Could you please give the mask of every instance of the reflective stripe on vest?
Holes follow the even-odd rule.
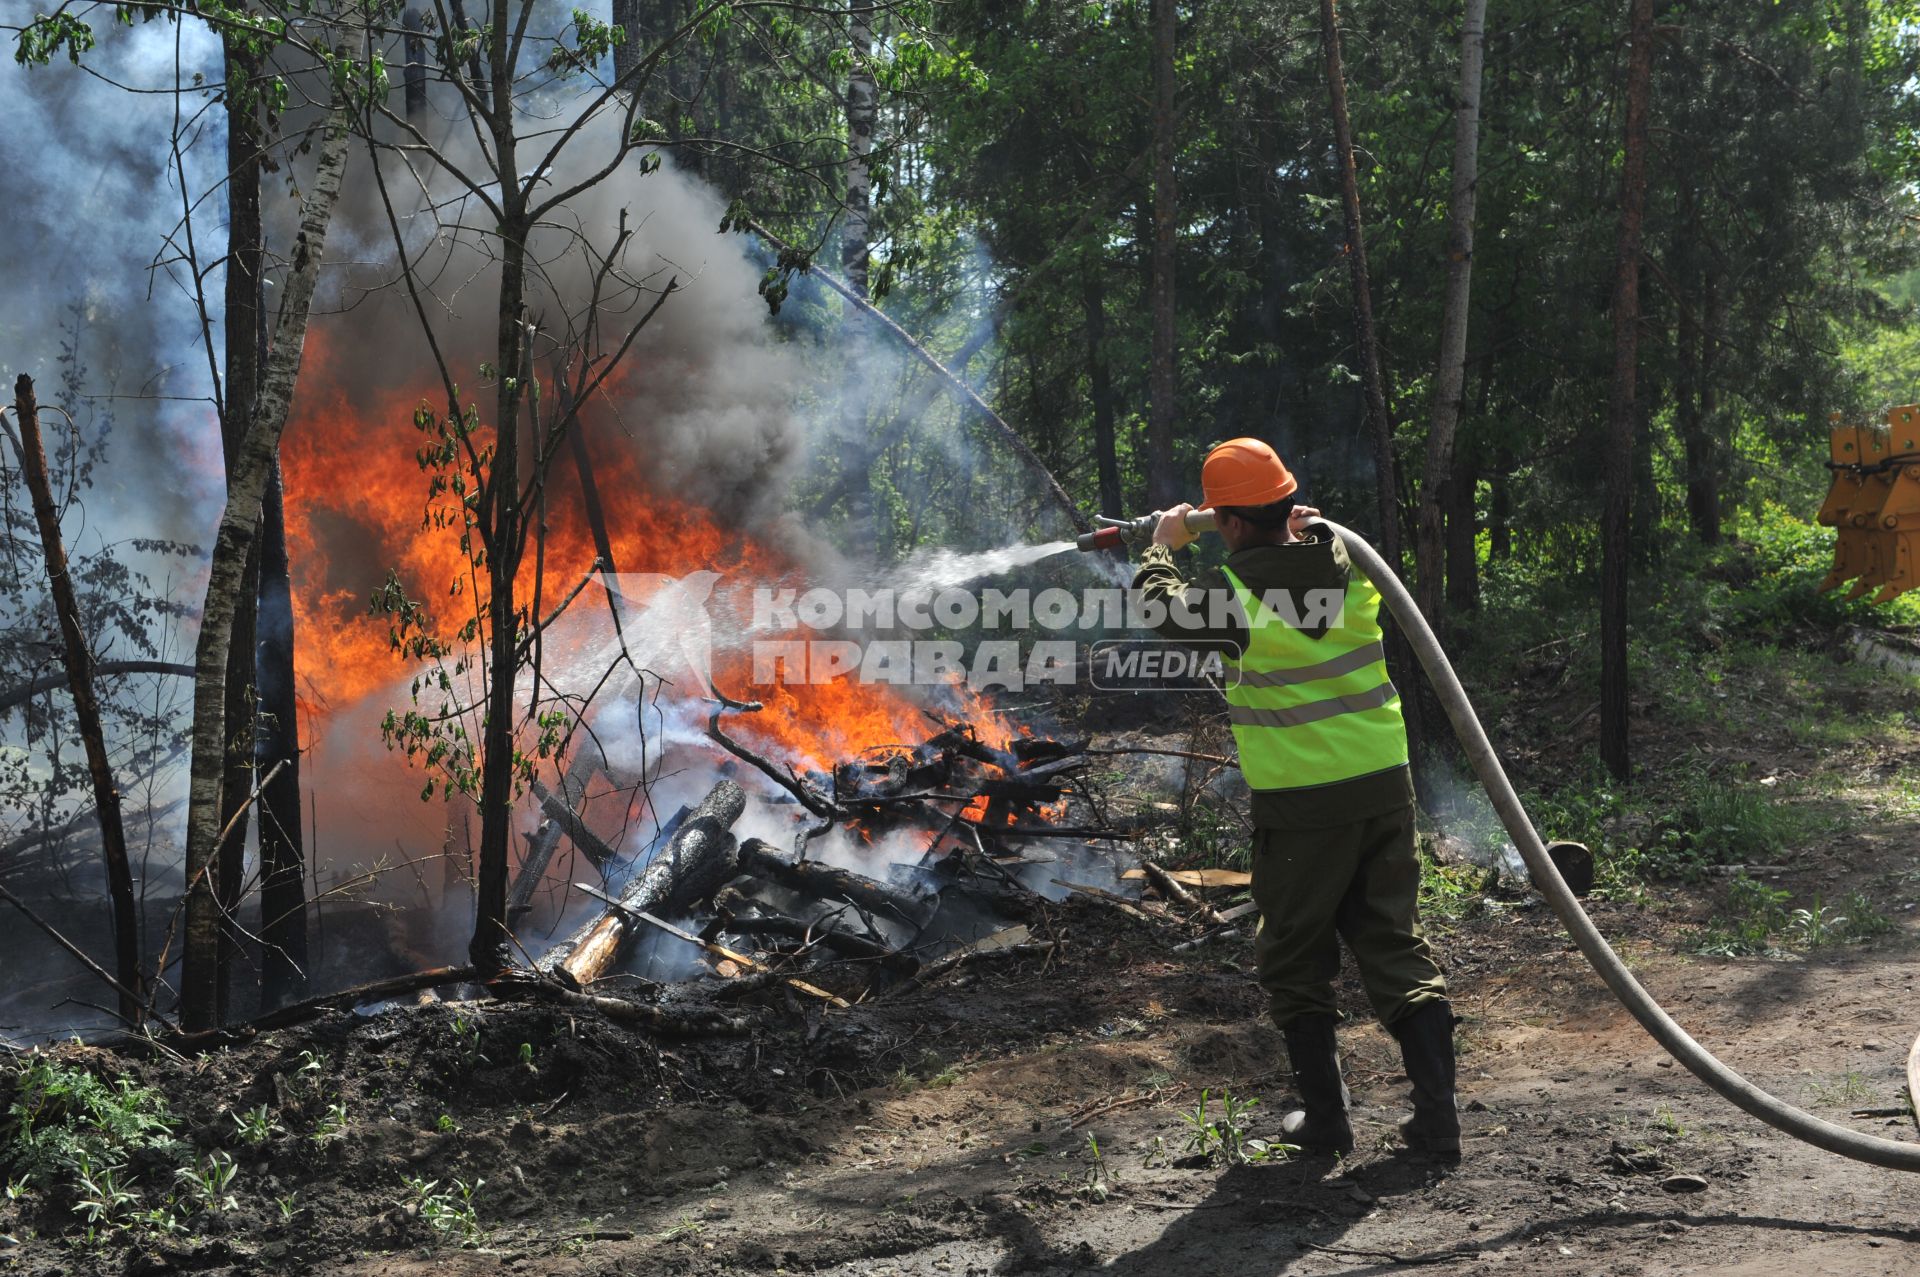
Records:
[[[1229,569],[1225,574],[1250,624],[1248,645],[1239,658],[1227,658],[1230,680],[1225,692],[1242,767],[1251,789],[1266,791],[1310,788],[1382,772],[1407,764],[1408,752],[1401,703],[1388,677],[1378,614],[1381,596],[1358,571],[1351,573],[1338,620],[1318,640],[1283,621]]]

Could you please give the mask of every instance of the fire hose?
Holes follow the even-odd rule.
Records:
[[[1344,545],[1351,560],[1377,587],[1424,669],[1477,776],[1526,865],[1533,882],[1551,906],[1586,959],[1622,1005],[1660,1046],[1721,1097],[1768,1125],[1799,1140],[1841,1156],[1895,1170],[1920,1171],[1920,1146],[1868,1135],[1825,1121],[1772,1095],[1721,1062],[1681,1027],[1634,977],[1588,915],[1549,856],[1438,639],[1396,573],[1364,538],[1335,522],[1323,521]],[[1105,528],[1130,542],[1150,517]],[[1199,511],[1186,522],[1196,532],[1212,527],[1211,511]]]

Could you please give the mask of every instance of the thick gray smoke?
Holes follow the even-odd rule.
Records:
[[[529,314],[539,329],[536,372],[550,394],[556,348],[585,345],[588,357],[610,357],[670,284],[676,285],[586,411],[586,430],[602,442],[612,432],[640,457],[662,492],[710,506],[727,519],[763,519],[780,510],[800,449],[802,429],[792,404],[800,372],[794,351],[779,342],[756,291],[761,272],[744,237],[718,233],[725,205],[714,191],[668,164],[646,172],[642,151],[550,214],[530,240]],[[487,210],[444,168],[385,154],[382,170],[406,250],[426,285],[428,313],[455,380],[490,420],[492,390],[482,385],[480,365],[495,358],[500,247]],[[445,400],[414,306],[397,281],[394,235],[364,147],[354,157],[338,219],[341,238],[330,301],[350,313],[326,325],[324,336],[336,366],[355,370],[341,390],[364,411],[392,412],[396,391]],[[539,199],[589,180],[616,156],[622,126],[618,105],[601,109],[568,143],[539,186]],[[531,103],[522,167],[529,173],[582,102]],[[457,168],[469,175],[486,171],[470,130],[435,117],[423,126]]]
[[[191,271],[178,258],[185,249],[181,185],[170,156],[176,105],[168,93],[129,93],[122,86],[157,89],[203,77],[219,80],[220,47],[202,24],[159,21],[119,29],[109,19],[100,44],[79,69],[60,56],[46,68],[23,68],[10,56],[0,59],[0,99],[6,102],[6,127],[0,130],[0,170],[10,175],[0,241],[5,287],[0,313],[0,360],[7,402],[18,373],[34,376],[42,402],[52,402],[62,377],[62,325],[79,319],[78,364],[91,399],[80,402],[81,425],[95,425],[109,408],[118,421],[108,465],[96,477],[88,541],[134,535],[198,540],[220,494],[221,467],[209,365],[191,295]],[[217,183],[225,169],[221,113],[206,110],[211,95],[190,93],[179,104],[189,197],[198,198]],[[201,259],[210,262],[225,251],[218,196],[195,217]],[[205,282],[217,313],[222,280],[217,270]]]

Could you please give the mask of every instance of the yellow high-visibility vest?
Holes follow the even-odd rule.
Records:
[[[1409,753],[1401,702],[1388,676],[1378,614],[1381,598],[1373,584],[1357,571],[1350,572],[1342,612],[1320,638],[1313,639],[1268,608],[1230,569],[1225,574],[1250,622],[1249,643],[1239,659],[1227,658],[1228,680],[1225,692],[1243,773],[1250,787],[1257,791],[1304,789],[1372,775],[1408,765]]]

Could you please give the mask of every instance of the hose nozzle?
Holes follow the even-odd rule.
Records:
[[[1098,517],[1096,521],[1104,526],[1076,537],[1076,546],[1082,552],[1125,548],[1138,548],[1150,542],[1161,513],[1155,513],[1131,519],[1117,519]],[[1190,532],[1197,534],[1216,530],[1214,512],[1208,509],[1190,511],[1185,517],[1185,525]]]

